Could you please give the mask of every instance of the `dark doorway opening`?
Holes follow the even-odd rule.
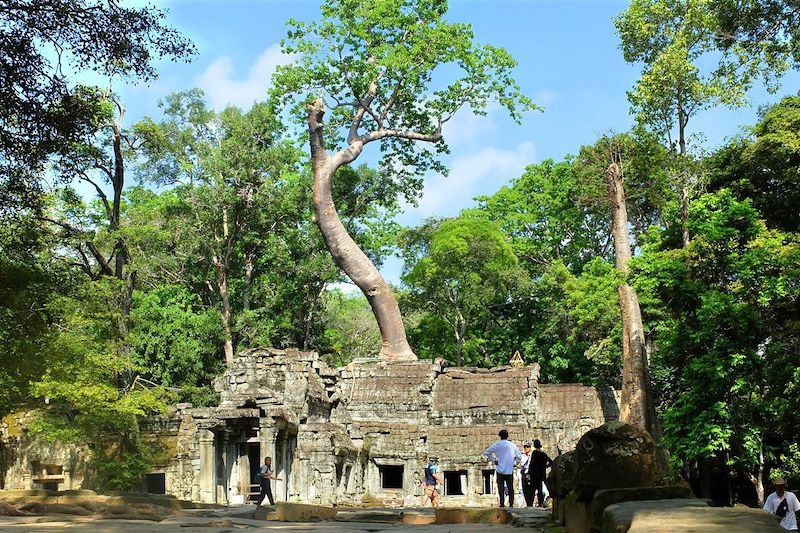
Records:
[[[165,473],[150,473],[145,476],[145,490],[147,493],[158,494],[166,494]]]
[[[464,469],[459,471],[444,471],[444,491],[445,495],[452,496],[465,495],[466,487],[466,475],[467,473]]]
[[[495,494],[495,470],[482,470],[483,494]]]
[[[380,473],[381,487],[383,489],[403,489],[403,479],[404,467],[401,465],[385,465],[383,466],[379,466]]]
[[[247,443],[247,452],[249,467],[249,484],[246,501],[258,501],[260,492],[259,479],[259,474],[261,465],[260,450],[260,443]]]

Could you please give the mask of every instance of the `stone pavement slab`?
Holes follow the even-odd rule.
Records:
[[[629,529],[634,515],[644,509],[668,509],[688,507],[709,507],[709,500],[689,498],[679,498],[675,499],[630,501],[612,504],[606,507],[604,511],[601,529],[601,533],[626,533]]]
[[[519,530],[509,525],[468,524],[412,526],[397,524],[346,522],[326,522],[298,523],[233,520],[233,524],[222,527],[207,525],[218,521],[191,517],[176,517],[156,523],[149,521],[99,519],[95,520],[75,520],[73,516],[63,520],[46,517],[0,517],[0,531],[34,533],[43,533],[64,530],[74,533],[231,533],[239,531],[259,531],[329,533],[509,533]],[[38,523],[30,518],[41,520]]]
[[[642,510],[634,514],[628,533],[671,533],[675,532],[686,533],[780,533],[785,531],[779,524],[775,516],[760,509],[740,508],[682,507],[684,508]]]

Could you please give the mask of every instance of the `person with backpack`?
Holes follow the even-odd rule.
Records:
[[[422,483],[424,491],[422,498],[422,506],[424,507],[430,499],[431,504],[434,509],[438,508],[440,499],[440,493],[439,486],[442,482],[442,476],[438,469],[438,459],[435,457],[430,457],[428,463],[425,467]]]
[[[769,512],[776,515],[781,518],[780,525],[787,530],[798,531],[798,526],[796,513],[800,510],[800,503],[794,493],[786,490],[786,480],[782,477],[777,477],[772,480],[775,487],[775,491],[767,497],[763,508]]]

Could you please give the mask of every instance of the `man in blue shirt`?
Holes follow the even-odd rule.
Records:
[[[521,461],[522,455],[518,447],[512,442],[508,441],[508,430],[502,429],[498,434],[500,439],[490,446],[484,453],[490,461],[494,461],[495,465],[497,488],[498,486],[500,508],[505,507],[505,491],[508,490],[509,504],[513,509],[514,498],[513,477],[514,466]]]

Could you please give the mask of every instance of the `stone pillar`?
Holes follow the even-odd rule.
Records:
[[[220,436],[218,445],[219,447],[219,453],[215,453],[218,463],[216,466],[217,473],[216,486],[216,502],[222,504],[229,504],[229,498],[228,490],[229,484],[229,476],[228,467],[230,463],[228,456],[228,432],[223,432]]]
[[[216,503],[216,492],[215,437],[213,432],[208,430],[200,430],[199,433],[199,479],[200,501],[203,503]]]
[[[266,457],[272,457],[274,464],[275,458],[275,440],[277,432],[277,429],[274,424],[274,420],[270,417],[259,418],[259,430],[258,439],[260,447],[260,465],[263,465]]]

